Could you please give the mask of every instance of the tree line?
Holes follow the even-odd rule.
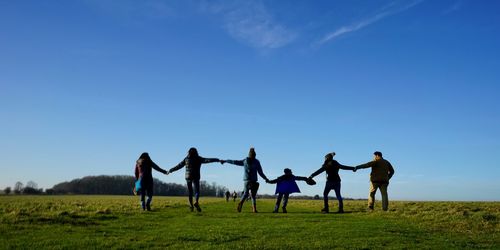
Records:
[[[45,190],[39,189],[37,184],[31,180],[24,186],[22,182],[16,182],[14,188],[8,187],[3,190],[5,194],[15,193],[16,194],[89,194],[112,195],[129,195],[133,193],[133,187],[136,179],[132,176],[120,175],[106,176],[108,175],[101,175],[99,176],[88,176],[81,178],[74,179],[70,181],[62,182],[55,185],[51,188]],[[155,195],[168,196],[185,196],[188,194],[186,184],[166,183],[154,178],[154,191]],[[201,196],[210,196],[223,197],[225,192],[229,190],[226,187],[218,185],[215,183],[210,184],[205,181],[200,181]]]

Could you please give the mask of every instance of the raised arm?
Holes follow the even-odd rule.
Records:
[[[318,175],[325,171],[325,167],[323,165],[322,167],[313,173],[311,174],[309,178],[313,178]]]
[[[297,176],[295,176],[295,180],[303,181],[307,181],[309,179],[307,177]]]
[[[168,173],[171,173],[176,171],[184,167],[186,163],[185,164],[185,160],[182,161],[178,164],[169,170]]]
[[[233,164],[233,165],[244,166],[244,160],[225,160],[222,162]]]
[[[216,158],[207,158],[199,157],[201,158],[201,162],[204,164],[207,163],[220,162],[220,159]]]
[[[157,171],[162,172],[160,173],[166,174],[167,172],[167,171],[158,166],[156,163],[152,162],[152,168],[156,170]]]
[[[370,162],[356,166],[355,168],[358,169],[363,169],[372,167],[375,162],[376,161],[370,161]]]

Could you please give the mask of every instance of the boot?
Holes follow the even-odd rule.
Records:
[[[202,211],[197,201],[194,205],[195,209],[196,207],[197,212],[201,212]]]
[[[282,209],[283,213],[287,213],[287,211],[286,207],[282,207]]]
[[[328,213],[329,213],[329,208],[324,208],[320,211],[325,214]]]
[[[252,209],[253,213],[258,213],[256,206],[257,205],[252,205]]]
[[[243,201],[240,201],[237,206],[237,211],[240,212],[242,211]]]

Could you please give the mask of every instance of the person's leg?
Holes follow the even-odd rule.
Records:
[[[329,193],[331,189],[331,184],[328,180],[325,185],[324,192],[323,191],[324,203],[324,209],[323,207],[322,212],[328,213],[329,212],[328,197]]]
[[[254,213],[257,213],[256,203],[256,199],[258,188],[258,183],[254,182],[253,182],[251,186],[251,193],[252,205],[252,209]]]
[[[245,201],[249,195],[249,189],[248,184],[249,183],[245,182],[244,187],[244,191],[240,201],[237,206],[237,211],[241,213],[242,207]]]
[[[141,206],[143,210],[146,210],[146,206],[145,201],[146,192],[144,187],[143,186],[140,190],[141,200]]]
[[[379,184],[371,182],[370,187],[368,203],[368,207],[373,210],[374,209],[375,197],[376,192]]]
[[[273,213],[277,213],[280,205],[281,204],[282,196],[283,198],[283,193],[279,193],[276,201],[275,207]]]
[[[151,204],[153,196],[153,185],[149,185],[146,190],[147,194],[146,209],[149,211],[151,211]]]
[[[382,198],[382,207],[384,211],[387,211],[388,209],[389,203],[388,198],[387,187],[388,189],[388,184],[380,184],[380,186],[379,186]]]
[[[188,194],[188,198],[190,206],[191,211],[193,211],[194,207],[193,209],[193,191],[192,182],[191,180],[187,180]]]
[[[339,203],[338,213],[343,213],[343,199],[341,195],[341,182],[335,182],[333,186],[333,188],[335,192],[337,199]]]
[[[200,188],[200,184],[199,180],[194,180],[193,183],[194,187],[195,199],[194,207],[195,206],[198,212],[201,212],[201,209],[199,205]]]
[[[283,213],[287,213],[287,209],[286,209],[289,197],[289,193],[285,193],[284,195],[283,202],[283,208],[282,206]]]

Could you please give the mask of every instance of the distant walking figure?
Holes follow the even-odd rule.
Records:
[[[287,213],[287,209],[286,209],[288,201],[289,195],[292,193],[300,193],[300,190],[295,180],[305,181],[311,185],[315,184],[313,180],[306,177],[294,176],[291,169],[285,168],[284,170],[284,174],[276,179],[266,182],[272,184],[277,183],[275,194],[278,194],[275,207],[272,213],[278,213],[280,204],[283,198],[283,204],[282,209],[283,213]]]
[[[256,159],[256,153],[254,148],[250,148],[248,157],[243,160],[222,160],[221,163],[228,163],[244,167],[244,178],[243,176],[244,184],[244,189],[243,194],[239,203],[238,202],[237,211],[241,212],[243,204],[251,192],[252,204],[253,213],[257,213],[256,202],[256,197],[259,186],[257,174],[259,174],[264,180],[269,181],[263,172],[261,165],[258,159]]]
[[[388,210],[389,203],[387,190],[390,180],[394,174],[394,169],[390,162],[384,159],[381,152],[377,151],[374,154],[374,160],[370,162],[360,165],[356,166],[356,170],[358,169],[371,168],[370,181],[371,182],[369,194],[368,206],[370,210],[374,209],[375,196],[377,189],[380,189],[381,194],[382,198],[382,207],[384,211]]]
[[[329,209],[328,198],[329,193],[332,188],[335,192],[339,205],[338,213],[344,213],[343,206],[343,199],[341,195],[341,180],[339,174],[340,169],[346,170],[350,170],[354,171],[355,169],[354,167],[346,166],[342,165],[332,158],[335,156],[335,152],[326,154],[324,163],[321,168],[314,172],[309,178],[313,178],[323,172],[326,171],[327,182],[326,182],[323,194],[324,198],[324,207],[321,211],[324,213],[329,213]]]
[[[186,168],[185,177],[187,183],[188,191],[188,198],[190,206],[190,210],[193,211],[195,207],[198,212],[201,212],[201,209],[199,205],[200,187],[200,177],[201,179],[200,170],[202,164],[216,162],[220,162],[219,158],[204,158],[199,156],[197,149],[193,147],[189,149],[187,157],[182,160],[179,164],[169,170],[167,174],[174,172],[184,167]],[[193,205],[193,185],[194,187],[195,202]]]
[[[237,194],[238,195],[236,191],[233,191],[232,198],[233,198],[233,202],[235,202],[237,198]]]
[[[231,192],[227,191],[226,190],[225,195],[226,202],[228,202],[231,194],[229,193]]]
[[[148,153],[144,152],[140,156],[138,160],[136,161],[135,172],[136,181],[139,181],[140,185],[140,190],[138,192],[141,196],[141,205],[143,210],[151,211],[151,205],[153,194],[153,184],[152,169],[156,169],[155,170],[165,174],[168,172],[161,168],[156,164],[152,161]],[[145,197],[147,194],[147,201],[145,201]]]

